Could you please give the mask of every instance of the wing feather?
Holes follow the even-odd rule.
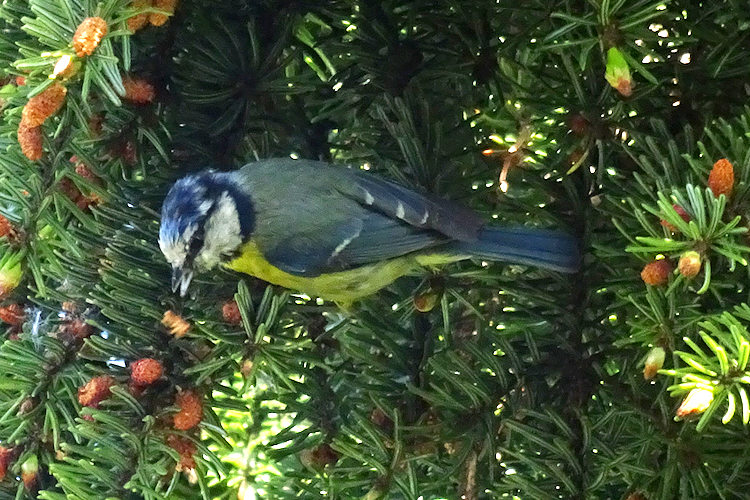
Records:
[[[252,201],[257,221],[253,239],[270,263],[291,274],[311,277],[393,258],[446,243],[451,240],[472,241],[476,236],[482,223],[474,212],[446,201],[430,197],[361,171],[331,166],[325,163],[305,160],[272,159],[249,164],[238,172],[238,183],[247,193]]]
[[[430,229],[460,241],[472,241],[476,239],[483,222],[475,212],[449,201],[422,194],[365,172],[348,170],[348,174],[336,187],[341,193],[374,210],[382,212],[392,218],[398,219],[415,228]]]

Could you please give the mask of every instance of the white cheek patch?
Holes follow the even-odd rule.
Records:
[[[240,219],[234,201],[228,193],[224,192],[218,199],[214,210],[204,225],[204,245],[195,261],[201,266],[207,269],[211,269],[220,263],[223,255],[235,252],[242,243]]]
[[[177,240],[169,241],[159,240],[159,246],[167,261],[174,267],[181,267],[184,263],[187,256],[187,251],[188,243],[197,229],[197,227],[191,224]]]
[[[179,255],[174,246],[165,244],[160,240],[160,246],[161,250],[165,257],[168,262],[174,266],[176,266],[179,262],[181,260]]]

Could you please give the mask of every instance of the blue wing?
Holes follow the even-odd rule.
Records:
[[[340,271],[353,267],[396,257],[419,250],[444,243],[448,241],[445,237],[426,231],[418,231],[378,214],[362,218],[354,218],[334,226],[318,227],[321,231],[326,231],[322,235],[300,234],[291,235],[275,245],[263,245],[262,250],[265,258],[273,265],[291,274],[302,276],[311,277],[330,272]]]
[[[354,239],[345,247],[341,251],[338,258],[345,266],[360,265],[380,261],[442,244],[450,240],[442,235],[433,231],[417,229],[379,214],[372,214],[364,222],[363,229],[358,237]]]
[[[557,231],[529,228],[486,227],[474,212],[445,200],[430,197],[362,171],[333,167],[325,163],[306,160],[272,159],[250,164],[235,173],[238,187],[247,193],[256,217],[252,238],[268,261],[286,272],[300,276],[312,277],[397,257],[414,252],[439,247],[439,253],[527,264],[563,272],[576,272],[580,259],[577,239]]]
[[[253,239],[271,264],[291,274],[310,277],[393,258],[458,239],[470,241],[478,232],[481,222],[473,212],[442,200],[437,200],[363,172],[330,166],[320,162],[275,159],[253,163],[242,169],[243,178],[239,181],[251,198],[258,220]]]

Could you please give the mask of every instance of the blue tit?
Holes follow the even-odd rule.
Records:
[[[422,266],[432,267],[471,258],[530,265],[561,272],[575,272],[579,265],[579,251],[575,238],[562,232],[522,227],[501,227],[488,225],[473,211],[446,200],[420,193],[361,170],[334,166],[311,160],[269,159],[249,164],[234,172],[205,172],[179,179],[171,188],[163,204],[159,240],[160,248],[173,269],[172,288],[184,297],[195,271],[210,270],[220,265],[296,291],[342,303],[349,303],[378,291],[400,277]]]

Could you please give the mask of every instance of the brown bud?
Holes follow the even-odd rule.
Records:
[[[177,338],[181,338],[189,331],[191,327],[190,323],[171,310],[167,310],[164,314],[161,322],[168,330],[171,334]]]
[[[236,326],[240,324],[242,319],[239,307],[236,301],[232,299],[224,303],[222,307],[222,314],[224,321],[231,325]]]
[[[731,196],[733,189],[735,180],[733,164],[724,158],[715,162],[712,169],[709,174],[708,181],[708,185],[712,192],[717,197],[723,194],[728,197]]]
[[[133,16],[127,19],[127,24],[128,28],[131,32],[135,32],[143,28],[148,21],[149,15],[148,13],[141,13]],[[151,6],[151,0],[133,0],[131,4],[131,8],[140,10],[141,9]]]
[[[73,37],[73,48],[78,57],[90,56],[99,45],[108,32],[108,26],[105,20],[100,17],[90,17],[83,20],[77,29]]]
[[[714,396],[711,390],[699,388],[696,388],[691,390],[682,402],[676,413],[676,417],[683,418],[692,415],[703,413],[710,406]]]
[[[131,381],[137,385],[144,386],[152,384],[158,380],[163,375],[163,366],[161,362],[152,358],[142,358],[133,362],[130,367],[131,371]]]
[[[11,239],[15,237],[13,236],[16,232],[14,225],[4,216],[0,213],[0,238],[7,237]]]
[[[175,404],[179,407],[179,411],[173,416],[173,425],[175,429],[184,431],[194,428],[201,422],[203,414],[203,403],[201,398],[196,392],[189,390],[178,393]]]
[[[663,366],[665,359],[665,350],[661,347],[655,347],[650,350],[645,362],[643,373],[644,379],[649,380],[655,377],[657,373]]]
[[[75,184],[68,178],[64,177],[58,182],[57,186],[60,192],[73,202],[76,203],[83,196],[81,192]]]
[[[68,90],[62,85],[58,83],[54,83],[39,94],[29,99],[22,112],[22,123],[27,127],[32,128],[42,125],[49,117],[53,115],[62,107]]]
[[[176,471],[187,471],[196,467],[194,456],[197,450],[195,444],[189,439],[172,434],[167,437],[167,444],[179,453],[179,460],[176,466]]]
[[[58,338],[76,341],[87,338],[95,332],[95,329],[93,325],[88,324],[82,316],[74,315],[68,315],[61,323],[59,329]]]
[[[78,400],[81,405],[94,408],[98,408],[100,403],[111,395],[111,388],[115,381],[113,378],[107,375],[101,375],[91,379],[83,386],[78,389]]]
[[[700,272],[702,264],[700,254],[695,251],[688,251],[683,253],[678,262],[678,269],[681,275],[689,279],[693,278]]]
[[[324,443],[314,448],[308,449],[301,451],[299,457],[302,464],[306,467],[316,470],[321,470],[328,466],[334,465],[338,462],[339,456],[337,452],[330,447],[330,445]]]
[[[32,455],[21,465],[21,475],[22,481],[27,491],[34,493],[36,493],[38,486],[39,467],[37,455]]]
[[[43,155],[43,137],[41,127],[28,127],[22,119],[17,132],[18,141],[22,152],[30,161],[37,161],[41,159]]]
[[[7,305],[0,307],[0,321],[8,324],[12,326],[18,326],[23,323],[25,316],[24,308],[20,304],[16,303],[12,303]]]
[[[15,457],[14,449],[0,446],[0,481],[4,480],[6,476],[11,463]]]
[[[656,260],[644,266],[641,275],[642,280],[647,284],[653,286],[661,286],[667,283],[672,269],[671,264],[665,258],[660,260]]]
[[[94,184],[101,184],[101,179],[95,174],[91,170],[85,163],[79,161],[75,161],[75,172],[80,176],[84,178],[90,182]]]
[[[153,6],[158,9],[166,12],[170,15],[174,13],[177,4],[177,0],[154,0]],[[154,26],[161,26],[168,21],[168,15],[163,14],[159,13],[151,13],[149,16],[149,22]]]
[[[146,104],[152,102],[155,97],[155,90],[152,84],[142,78],[125,77],[123,80],[123,85],[125,89],[124,98],[127,100],[136,104]]]

